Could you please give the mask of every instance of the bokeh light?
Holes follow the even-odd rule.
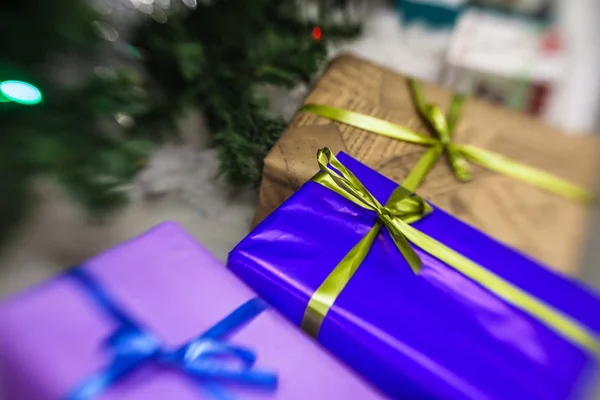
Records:
[[[3,96],[14,102],[27,105],[32,105],[40,103],[42,99],[42,94],[40,90],[34,86],[26,82],[14,80],[8,80],[0,83],[0,91]]]
[[[312,36],[315,40],[319,40],[321,38],[322,34],[321,28],[319,27],[314,27],[312,30]]]

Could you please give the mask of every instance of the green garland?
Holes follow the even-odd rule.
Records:
[[[55,181],[93,212],[102,212],[126,201],[127,196],[118,188],[128,182],[142,165],[140,161],[147,157],[151,142],[135,136],[113,121],[117,112],[127,112],[134,115],[149,111],[140,95],[144,90],[136,74],[116,70],[110,78],[94,76],[68,85],[60,84],[47,68],[73,53],[87,58],[106,45],[93,29],[93,22],[102,19],[81,1],[12,0],[0,4],[0,81],[19,80],[33,84],[43,92],[43,103],[28,106],[0,99],[0,179],[3,194],[0,198],[0,243],[8,238],[13,228],[27,211],[32,199],[32,186],[37,177],[47,177]]]
[[[352,37],[358,33],[358,27],[349,24],[341,26],[330,24],[325,18],[318,28],[323,34],[317,41],[312,33],[316,25],[301,21],[297,0],[220,0],[208,5],[201,5],[193,12],[170,17],[166,24],[152,23],[141,28],[135,44],[146,50],[151,56],[147,63],[153,79],[161,84],[161,98],[156,102],[153,114],[161,116],[177,115],[177,111],[195,105],[201,107],[205,114],[220,158],[222,175],[233,185],[257,185],[260,180],[263,158],[284,129],[286,122],[269,114],[268,102],[256,93],[256,85],[270,84],[290,89],[301,82],[308,83],[319,70],[326,58],[328,44],[335,40]]]
[[[325,60],[327,45],[333,40],[350,37],[358,33],[358,27],[349,25],[331,25],[325,19],[320,25],[322,36],[318,41],[311,33],[315,26],[301,20],[296,0],[216,0],[181,13],[174,6],[163,23],[147,20],[136,32],[132,49],[139,57],[136,68],[95,74],[72,85],[59,84],[48,72],[48,63],[67,55],[93,55],[97,49],[106,49],[109,44],[96,34],[93,21],[103,20],[81,0],[12,0],[0,4],[0,81],[16,79],[34,84],[44,95],[43,102],[32,107],[9,102],[0,102],[0,178],[3,194],[0,198],[0,242],[8,237],[31,203],[31,187],[36,178],[44,176],[56,181],[92,212],[105,212],[126,201],[126,192],[121,189],[143,166],[152,147],[177,131],[175,120],[193,106],[203,110],[219,154],[222,174],[231,185],[257,185],[260,179],[263,158],[285,128],[285,122],[269,112],[268,102],[257,94],[256,87],[266,83],[288,88],[312,79]],[[148,79],[140,79],[139,70],[149,73]]]

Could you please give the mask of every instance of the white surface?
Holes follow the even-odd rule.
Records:
[[[364,30],[364,35],[353,42],[332,51],[332,56],[341,51],[348,51],[399,72],[426,80],[437,81],[440,76],[447,47],[451,37],[451,32],[446,30],[432,31],[419,24],[413,24],[409,27],[403,28],[397,14],[386,9],[379,9],[374,12],[365,23]]]
[[[193,152],[186,146],[168,146],[156,154],[149,167],[132,188],[133,199],[130,205],[103,221],[93,221],[68,199],[63,196],[52,187],[42,183],[38,191],[42,201],[0,259],[0,298],[48,277],[69,266],[78,263],[103,250],[139,234],[161,222],[169,220],[178,222],[220,259],[225,262],[229,250],[248,232],[256,201],[253,193],[243,192],[235,196],[214,180],[217,170],[217,162],[213,150]]]
[[[456,28],[448,52],[448,61],[451,66],[468,69],[511,79],[526,79],[535,81],[554,82],[560,78],[562,73],[562,60],[559,52],[543,56],[541,50],[542,32],[531,22],[478,11],[468,11],[462,15]]]
[[[563,129],[576,133],[581,133],[600,130],[600,0],[576,0],[560,1],[556,1],[559,17],[557,21],[566,45],[566,64],[564,76],[558,87],[559,93],[553,106],[552,121]]]

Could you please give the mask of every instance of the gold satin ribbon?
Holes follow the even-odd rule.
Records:
[[[425,101],[421,87],[417,82],[411,79],[409,85],[412,97],[419,114],[436,133],[437,137],[427,136],[396,124],[363,114],[318,104],[306,104],[301,110],[358,128],[395,139],[429,147],[401,185],[410,191],[414,192],[427,175],[442,153],[444,153],[455,176],[463,182],[471,179],[471,169],[467,160],[474,162],[488,169],[514,178],[570,199],[581,201],[591,201],[594,197],[586,189],[541,170],[519,163],[501,155],[475,146],[452,142],[452,135],[459,119],[464,97],[460,95],[454,95],[446,116],[438,106]]]
[[[403,255],[414,272],[418,273],[421,267],[421,261],[409,242],[475,281],[500,298],[534,317],[563,337],[573,343],[600,355],[600,337],[590,329],[559,310],[547,304],[427,235],[409,225],[420,219],[432,211],[431,207],[420,197],[414,196],[405,188],[398,186],[383,206],[348,169],[326,148],[318,151],[317,158],[321,170],[313,180],[360,206],[377,214],[377,223],[347,254],[332,271],[310,298],[301,325],[306,332],[316,338],[322,323],[335,301],[364,260],[382,226],[387,229],[398,249]],[[338,172],[331,169],[328,163]]]

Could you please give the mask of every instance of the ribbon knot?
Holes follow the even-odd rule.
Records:
[[[428,123],[429,127],[437,138],[437,144],[434,144],[430,150],[431,156],[428,160],[432,167],[443,150],[454,174],[460,181],[467,181],[471,180],[472,176],[470,167],[465,157],[461,152],[460,146],[452,143],[452,135],[458,121],[458,113],[459,109],[455,103],[464,101],[460,96],[456,96],[446,116],[439,106],[425,101],[422,91],[416,81],[410,80],[409,85],[416,109],[422,119]]]
[[[256,355],[252,350],[234,345],[224,340],[227,335],[252,320],[269,307],[265,302],[257,298],[249,300],[203,334],[174,350],[166,350],[158,337],[143,329],[116,304],[92,277],[80,268],[70,270],[70,275],[82,284],[94,300],[111,316],[120,323],[119,329],[107,339],[106,343],[113,353],[113,357],[106,367],[88,378],[65,399],[70,400],[90,400],[100,395],[113,384],[147,363],[153,361],[169,367],[179,369],[195,379],[200,387],[211,394],[213,398],[220,400],[231,400],[230,396],[221,388],[220,381],[227,381],[239,384],[251,385],[266,390],[274,390],[277,385],[277,376],[274,372],[255,369]]]
[[[431,128],[437,136],[440,142],[445,145],[451,143],[451,133],[449,129],[446,117],[440,107],[434,104],[426,102],[425,103],[421,97],[422,102],[421,107],[417,106],[419,112],[422,118],[427,121]]]
[[[415,222],[432,211],[431,207],[420,197],[413,194],[402,186],[398,185],[384,206],[366,189],[359,179],[332,155],[330,148],[318,149],[317,158],[321,171],[312,179],[328,187],[338,187],[342,189],[341,194],[345,197],[364,208],[375,211],[378,221],[365,237],[362,245],[369,249],[382,225],[386,227],[398,249],[406,259],[414,272],[418,273],[421,268],[422,264],[420,259],[407,240],[403,232],[407,224]]]
[[[109,348],[111,348],[114,354],[113,364],[122,366],[118,369],[128,369],[148,360],[157,358],[160,353],[160,341],[154,335],[143,331],[133,326],[123,326],[107,339],[106,343]]]
[[[384,205],[383,207],[377,208],[376,211],[378,217],[382,222],[392,216],[391,211],[387,208]]]

